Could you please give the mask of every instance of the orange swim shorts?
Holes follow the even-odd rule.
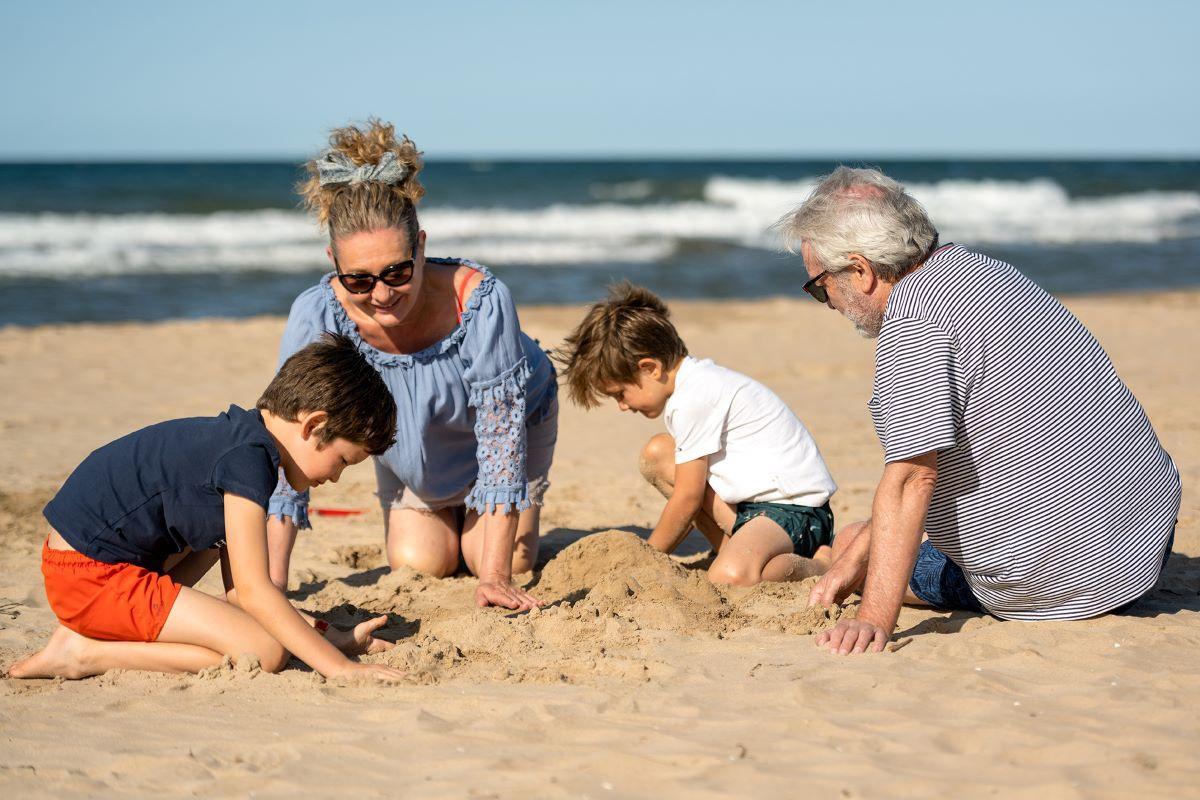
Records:
[[[79,552],[50,549],[48,539],[42,550],[42,570],[49,604],[61,623],[75,632],[92,639],[155,642],[182,587],[170,577],[130,564],[109,564],[97,561]]]

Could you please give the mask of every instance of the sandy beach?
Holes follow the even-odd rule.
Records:
[[[587,413],[565,402],[538,570],[520,579],[550,606],[525,615],[471,606],[474,578],[428,579],[408,570],[389,574],[381,555],[382,530],[369,463],[315,492],[313,506],[367,509],[355,517],[318,516],[297,544],[289,589],[294,603],[340,625],[386,612],[395,649],[374,658],[407,670],[409,682],[396,687],[336,685],[296,663],[277,676],[244,664],[184,677],[118,672],[82,681],[0,679],[0,797],[148,796],[665,797],[1200,797],[1200,496],[1200,426],[1195,417],[1200,337],[1200,292],[1068,298],[1068,304],[1095,333],[1143,405],[1184,478],[1184,498],[1173,557],[1157,590],[1129,614],[1073,623],[1015,623],[978,615],[905,609],[892,653],[843,659],[815,648],[811,634],[853,609],[805,608],[808,584],[766,584],[752,589],[717,590],[703,577],[706,544],[694,533],[674,559],[655,554],[642,543],[663,502],[635,471],[637,449],[662,424],[604,407]],[[38,555],[44,531],[41,508],[74,466],[93,448],[151,422],[252,405],[273,372],[283,319],[0,328],[0,668],[41,645],[55,623],[42,589]],[[866,517],[882,461],[867,409],[874,349],[843,318],[809,300],[673,303],[674,318],[691,352],[747,373],[774,389],[809,425],[840,488],[832,503],[839,525]],[[524,329],[550,347],[579,319],[582,307],[534,307],[521,309]],[[216,592],[220,576],[209,575],[201,586]]]

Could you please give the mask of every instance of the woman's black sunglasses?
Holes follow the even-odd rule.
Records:
[[[392,287],[399,287],[411,282],[415,269],[415,260],[411,259],[385,267],[378,275],[367,273],[342,273],[335,257],[334,261],[337,276],[342,285],[348,292],[356,294],[364,294],[373,291],[377,281],[381,281],[386,285]]]

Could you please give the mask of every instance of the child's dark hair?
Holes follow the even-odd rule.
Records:
[[[583,320],[556,351],[553,357],[562,367],[572,401],[586,408],[597,406],[606,386],[637,383],[639,361],[646,358],[658,360],[667,369],[673,368],[689,352],[669,319],[669,310],[663,301],[647,289],[623,281],[610,287],[608,297],[592,306]]]
[[[338,437],[362,445],[373,455],[383,454],[394,441],[396,426],[396,404],[384,381],[357,349],[354,343],[345,336],[327,333],[321,340],[311,343],[288,358],[257,402],[256,407],[294,423],[304,411],[325,411],[329,421],[320,429],[320,441],[326,443]]]

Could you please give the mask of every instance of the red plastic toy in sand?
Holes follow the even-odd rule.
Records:
[[[356,508],[315,507],[310,510],[319,516],[341,517],[356,516],[365,513],[366,509]]]

